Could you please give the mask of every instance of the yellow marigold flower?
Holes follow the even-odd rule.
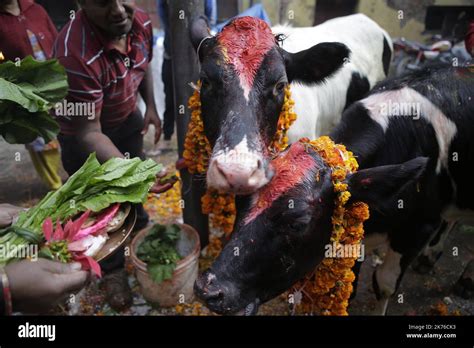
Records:
[[[299,141],[311,146],[324,160],[332,170],[331,178],[337,195],[332,219],[333,229],[331,241],[345,245],[350,244],[359,244],[363,237],[363,222],[369,218],[369,209],[365,203],[358,202],[346,206],[350,196],[348,185],[344,182],[347,174],[357,171],[358,167],[357,161],[353,155],[344,145],[336,144],[326,135],[314,140],[303,139]],[[316,310],[323,315],[347,315],[348,300],[352,290],[354,275],[351,269],[355,262],[355,257],[338,259],[324,259],[315,271],[294,286],[305,287],[312,295],[304,293],[302,303],[296,308],[307,312]],[[185,149],[183,156],[190,172],[204,174],[207,170],[211,149],[210,145],[204,133],[204,127],[201,115],[201,108],[199,87],[191,97],[188,104],[192,112],[185,141]],[[211,214],[210,219],[212,225],[222,230],[227,234],[231,233],[235,220],[235,204],[233,195],[223,195],[209,189],[202,199],[202,209],[205,214]],[[288,138],[287,133],[297,116],[293,111],[294,102],[291,98],[291,92],[289,86],[285,90],[284,103],[282,107],[277,126],[277,130],[269,150],[273,153],[284,150],[288,145]],[[219,239],[215,239],[208,248],[208,256],[210,249],[214,258],[218,255],[222,247]]]
[[[329,137],[323,136],[315,140],[301,139],[302,143],[310,145],[324,160],[332,170],[332,178],[334,189],[337,194],[332,219],[333,230],[330,241],[344,245],[360,243],[363,237],[363,222],[369,218],[369,210],[367,204],[360,202],[356,202],[347,207],[350,196],[348,185],[344,182],[347,174],[354,172],[358,169],[358,164],[353,154],[342,145],[335,144]],[[355,257],[349,258],[325,259],[321,262],[315,272],[296,284],[295,289],[299,287],[306,287],[313,282],[309,292],[313,295],[309,299],[307,292],[303,297],[303,302],[314,304],[314,306],[302,305],[297,309],[316,309],[316,313],[323,315],[347,315],[348,300],[353,289],[352,284],[355,278],[351,269],[355,263]]]
[[[338,182],[334,184],[334,190],[337,192],[343,192],[347,190],[348,186],[348,184],[339,182]]]
[[[345,191],[341,193],[339,199],[342,204],[345,205],[351,196],[351,195],[349,191]]]
[[[191,116],[184,144],[185,148],[183,156],[189,172],[203,174],[207,171],[208,161],[211,151],[211,146],[204,133],[204,125],[201,116],[201,106],[199,89],[201,85],[199,80],[198,87],[188,101],[188,106],[191,110]],[[222,230],[228,234],[232,231],[235,218],[235,204],[233,195],[218,195],[214,192],[212,195],[208,192],[202,199],[202,211],[206,214],[213,214],[210,219],[213,226]],[[288,138],[286,134],[289,128],[296,119],[296,115],[293,111],[294,103],[291,98],[291,92],[289,86],[285,90],[285,94],[284,103],[280,114],[276,133],[272,142],[271,151],[283,151],[288,145]],[[222,215],[231,213],[224,219]]]

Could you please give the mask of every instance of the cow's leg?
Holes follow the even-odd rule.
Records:
[[[373,286],[378,302],[374,314],[381,315],[385,315],[387,311],[388,302],[390,298],[396,291],[406,270],[436,232],[442,222],[436,220],[432,223],[417,223],[413,220],[413,233],[406,231],[394,231],[389,238],[389,242],[386,255],[382,264],[375,269],[373,276]]]
[[[362,263],[362,261],[356,261],[354,266],[353,266],[352,270],[355,276],[355,278],[353,282],[353,291],[350,296],[349,301],[352,301],[356,296],[360,270]]]
[[[421,274],[425,274],[431,271],[437,261],[441,256],[443,251],[446,240],[449,235],[456,225],[456,222],[450,222],[442,221],[442,222],[438,230],[420,255],[416,259],[413,266],[414,270]]]
[[[466,299],[474,298],[474,259],[471,259],[469,263],[467,264],[463,273],[455,285],[454,292],[458,295]]]
[[[381,265],[376,268],[373,274],[373,287],[378,302],[374,314],[377,315],[385,315],[387,310],[388,302],[390,298],[396,291],[402,272],[402,266],[401,262],[402,258],[402,254],[398,253],[389,246],[383,262]]]

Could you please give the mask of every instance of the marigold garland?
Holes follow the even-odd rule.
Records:
[[[181,186],[178,180],[168,191],[158,194],[154,194],[150,193],[147,198],[147,200],[144,204],[144,207],[152,220],[162,224],[170,224],[175,222],[182,217]],[[175,176],[180,177],[179,171],[176,171]],[[174,170],[171,167],[168,171]]]
[[[313,141],[306,139],[299,140],[303,143],[318,152],[332,170],[332,179],[336,196],[335,207],[332,218],[333,229],[330,241],[342,246],[360,244],[364,234],[363,222],[369,218],[369,209],[367,204],[362,202],[356,202],[346,205],[351,195],[345,182],[346,174],[357,171],[358,164],[352,153],[346,150],[345,145],[335,144],[328,136],[323,136]],[[308,314],[335,315],[348,315],[347,311],[348,301],[353,289],[352,284],[355,278],[352,268],[358,256],[342,258],[325,258],[313,272],[293,286],[293,293],[300,292],[302,296],[300,304],[296,304],[296,312]]]
[[[360,243],[363,237],[363,222],[369,218],[369,210],[367,204],[359,201],[346,206],[350,196],[347,185],[344,181],[347,174],[357,171],[359,165],[351,152],[346,150],[345,145],[335,144],[327,135],[312,141],[303,138],[300,141],[318,152],[321,156],[332,169],[332,178],[334,189],[337,194],[334,212],[332,218],[333,230],[330,241],[344,245],[356,245]],[[347,315],[348,300],[353,289],[352,284],[355,278],[352,268],[354,266],[356,257],[346,258],[325,258],[314,272],[310,274],[293,286],[293,291],[301,293],[302,297],[300,303],[295,307],[298,313],[330,315]],[[189,101],[189,107],[192,111],[187,135],[185,141],[184,159],[190,173],[204,174],[207,170],[211,149],[210,145],[204,133],[204,127],[201,115],[201,105],[199,91],[200,83]],[[202,199],[202,205],[203,213],[210,214],[212,227],[221,229],[227,234],[232,232],[236,214],[233,194],[223,194],[213,190],[208,190]],[[296,115],[293,111],[294,103],[288,86],[285,91],[284,104],[281,111],[277,127],[277,131],[270,147],[271,152],[276,153],[284,150],[288,145],[287,131],[296,119]],[[220,241],[216,249],[220,249]]]
[[[200,85],[199,81],[197,87],[188,102],[188,106],[191,110],[191,116],[184,145],[183,157],[187,166],[188,170],[191,174],[204,174],[207,170],[211,153],[211,147],[209,142],[204,133],[204,124],[201,116]],[[236,214],[235,205],[235,195],[227,193],[221,193],[216,190],[208,189],[206,193],[202,198],[202,212],[205,214],[210,214],[211,225],[221,230],[227,235],[232,232]],[[293,110],[294,104],[289,86],[287,86],[285,90],[284,102],[280,113],[275,136],[270,147],[270,152],[279,152],[285,149],[288,145],[288,141],[287,132],[296,119],[296,115]]]

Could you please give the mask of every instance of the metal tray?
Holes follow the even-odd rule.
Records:
[[[128,215],[122,227],[113,233],[109,234],[109,238],[106,243],[93,259],[99,262],[106,259],[110,256],[120,247],[125,243],[127,239],[130,235],[135,225],[137,217],[136,208],[132,206]]]

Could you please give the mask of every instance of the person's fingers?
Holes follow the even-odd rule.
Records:
[[[159,179],[164,177],[167,176],[167,172],[166,169],[162,169],[161,171],[156,174],[156,178],[158,178]]]
[[[52,273],[61,274],[66,274],[76,272],[80,270],[81,270],[81,264],[79,263],[59,263],[61,262],[52,261],[44,259],[39,259],[39,260],[35,262],[41,262],[42,266],[42,268]]]
[[[144,127],[141,133],[143,135],[147,133],[149,128],[150,122],[149,118],[146,117],[144,123]]]
[[[181,158],[176,161],[175,166],[177,170],[181,170],[187,168],[186,161],[185,162],[184,158]]]
[[[156,128],[155,131],[155,135],[154,144],[157,144],[159,141],[161,137],[161,129]]]
[[[158,143],[161,137],[162,130],[160,121],[155,124],[155,138],[154,140],[156,145]]]
[[[155,193],[162,193],[170,189],[173,185],[169,183],[163,185],[157,184],[155,184],[150,190],[150,192]]]
[[[7,203],[2,203],[4,204],[0,204],[0,210],[4,210],[6,211],[13,212],[27,210],[26,208],[21,207],[12,205]]]
[[[63,274],[59,275],[58,283],[63,292],[76,292],[82,289],[87,283],[89,279],[90,273],[87,271],[78,271],[73,273]]]
[[[82,268],[82,264],[78,262],[74,262],[69,264],[71,271],[80,271]]]
[[[12,223],[12,218],[10,214],[7,213],[9,212],[2,213],[4,212],[0,212],[0,228],[6,227],[11,225]]]

